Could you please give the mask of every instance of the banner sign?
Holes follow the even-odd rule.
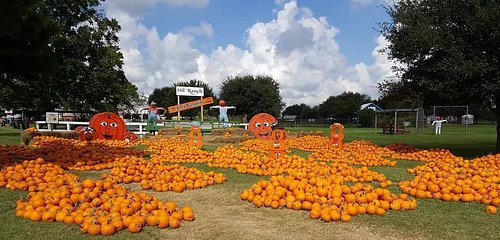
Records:
[[[190,87],[176,86],[176,95],[181,96],[196,96],[203,97],[204,95],[204,88],[202,87]]]
[[[213,97],[207,97],[209,98],[205,98],[198,100],[188,102],[177,105],[170,106],[168,107],[168,111],[169,113],[173,113],[182,111],[194,108],[199,107],[213,103]]]
[[[59,113],[55,112],[46,112],[46,123],[50,123],[57,124],[59,121]]]

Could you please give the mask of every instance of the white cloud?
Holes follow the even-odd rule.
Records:
[[[331,95],[337,95],[344,91],[355,91],[368,94],[372,97],[377,97],[376,83],[389,76],[391,64],[384,55],[380,54],[377,49],[385,47],[387,43],[383,37],[375,39],[378,45],[372,52],[374,63],[370,65],[363,63],[350,65],[334,38],[340,31],[331,25],[325,17],[315,17],[310,9],[298,7],[296,1],[292,0],[283,4],[277,13],[275,19],[268,22],[258,22],[247,29],[246,48],[242,49],[231,44],[214,48],[210,54],[204,54],[195,48],[195,36],[202,35],[210,37],[216,32],[209,23],[201,22],[199,26],[188,26],[176,33],[171,32],[161,37],[155,27],[147,28],[140,22],[140,16],[136,16],[122,9],[108,8],[108,16],[116,18],[122,26],[122,30],[119,34],[121,48],[124,54],[124,70],[129,80],[138,86],[140,92],[150,93],[153,89],[170,85],[176,82],[195,78],[206,82],[218,93],[221,82],[231,76],[247,74],[255,75],[260,74],[270,75],[280,83],[282,96],[287,104],[305,103],[311,105],[319,104]]]
[[[146,9],[153,7],[158,4],[163,4],[172,7],[182,7],[201,8],[206,6],[209,4],[209,0],[107,0],[106,2],[108,9],[124,11],[134,16],[142,15]]]
[[[362,7],[370,4],[374,2],[374,0],[351,0],[352,4],[352,6],[357,7]]]
[[[180,31],[183,32],[187,34],[196,35],[204,35],[209,38],[211,38],[213,35],[213,30],[212,25],[204,21],[203,20],[200,24],[200,26],[191,26],[184,28],[184,29]]]

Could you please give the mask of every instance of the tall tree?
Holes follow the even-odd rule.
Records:
[[[311,109],[311,107],[307,105],[302,103],[303,104],[296,104],[289,106],[283,111],[283,115],[295,115],[299,118],[309,117],[307,116],[310,115]]]
[[[204,87],[204,97],[209,97],[214,96],[213,89],[206,83],[199,80],[193,79],[188,81],[182,82],[178,82],[170,86],[154,89],[152,93],[149,97],[148,102],[155,101],[158,106],[166,107],[174,105],[177,105],[176,86],[199,87]],[[200,115],[199,108],[195,109],[192,109],[184,111],[180,114],[183,116],[187,116],[192,117]],[[181,103],[200,99],[198,97],[181,96]]]
[[[246,114],[250,118],[256,114],[261,112],[265,112],[277,117],[278,117],[284,105],[279,89],[279,82],[268,76],[254,76],[249,75],[245,76],[240,76],[228,78],[223,82],[221,87],[220,98],[225,100],[226,104],[229,105],[236,106],[235,114],[240,115]]]
[[[365,94],[350,92],[343,92],[342,94],[335,96],[330,96],[329,98],[319,105],[319,110],[321,117],[325,117],[327,118],[331,117],[336,118],[343,122],[351,123],[351,118],[359,111],[360,107],[363,103],[372,101],[369,96]]]
[[[60,107],[82,110],[107,110],[116,111],[120,105],[130,105],[132,101],[138,97],[137,88],[126,79],[122,69],[123,57],[118,48],[118,39],[116,35],[120,28],[116,20],[107,18],[98,10],[101,1],[97,0],[21,0],[9,2],[9,6],[1,7],[2,11],[13,11],[9,13],[0,15],[0,42],[7,45],[0,44],[0,77],[3,81],[0,85],[0,92],[8,93],[6,107],[19,107],[42,110],[51,110]],[[3,25],[9,25],[4,31]]]
[[[402,0],[391,6],[387,6],[387,12],[393,21],[382,24],[381,32],[390,41],[386,51],[389,57],[402,63],[404,67],[398,69],[401,73],[401,84],[409,90],[412,97],[418,99],[425,106],[440,104],[467,105],[475,103],[479,103],[489,108],[495,113],[497,124],[497,142],[496,151],[500,152],[500,68],[500,20],[500,1],[496,0]]]

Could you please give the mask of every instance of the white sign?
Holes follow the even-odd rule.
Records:
[[[46,112],[46,123],[50,123],[57,124],[59,121],[59,113],[55,112]]]
[[[198,96],[203,97],[204,95],[204,88],[202,87],[190,87],[176,86],[176,95],[181,96]]]

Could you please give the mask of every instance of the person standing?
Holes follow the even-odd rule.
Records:
[[[441,135],[441,131],[442,125],[443,122],[447,122],[447,120],[441,120],[443,119],[439,118],[439,116],[437,120],[433,121],[432,126],[436,127],[435,128],[435,135]]]
[[[233,106],[225,106],[225,101],[221,99],[219,102],[219,106],[211,106],[210,109],[217,108],[218,108],[220,113],[219,114],[219,122],[222,122],[224,127],[226,127],[229,120],[227,114],[227,110],[230,109],[234,109],[237,107]]]
[[[148,116],[147,127],[151,134],[152,133],[154,136],[156,131],[157,117],[159,113],[165,111],[165,109],[161,107],[157,107],[155,102],[153,101],[152,100],[149,107],[143,108],[140,110],[148,110]]]

